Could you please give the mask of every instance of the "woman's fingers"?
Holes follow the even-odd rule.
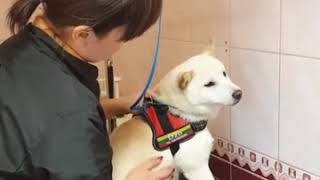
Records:
[[[162,155],[161,157],[152,158],[148,160],[144,163],[142,164],[142,168],[150,171],[154,169],[160,165],[163,159]]]
[[[166,169],[159,170],[155,172],[154,173],[154,177],[158,180],[171,180],[173,178],[175,170],[173,169],[175,168],[164,168]]]

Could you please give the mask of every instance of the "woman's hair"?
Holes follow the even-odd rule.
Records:
[[[45,16],[51,21],[55,28],[62,29],[69,26],[87,25],[93,29],[97,36],[101,37],[109,32],[113,29],[122,26],[126,28],[122,38],[119,40],[127,41],[131,40],[141,35],[155,23],[159,17],[162,9],[162,0],[17,0],[11,7],[7,16],[9,26],[12,33],[19,31],[25,27],[34,11],[40,3],[43,3]]]

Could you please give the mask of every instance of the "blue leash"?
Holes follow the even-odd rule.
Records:
[[[154,75],[156,70],[156,67],[158,60],[160,46],[161,24],[161,14],[159,18],[158,25],[157,40],[154,54],[153,58],[153,62],[149,76],[148,80],[141,94],[138,98],[133,104],[130,108],[132,112],[137,112],[141,111],[141,107],[139,107],[140,102],[143,100],[153,80]]]

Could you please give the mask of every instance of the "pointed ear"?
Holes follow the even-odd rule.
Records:
[[[155,88],[150,88],[152,89],[148,91],[147,96],[150,96],[151,98],[156,99],[162,95],[162,93],[159,87],[153,87]]]
[[[178,82],[178,86],[181,90],[185,90],[188,86],[192,79],[193,79],[194,73],[193,71],[186,71],[188,72],[184,72],[179,75]]]
[[[205,48],[204,53],[207,54],[212,55],[210,56],[215,56],[215,40],[213,39],[211,39],[207,47]]]

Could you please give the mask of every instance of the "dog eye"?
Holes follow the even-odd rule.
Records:
[[[227,75],[225,71],[223,73],[224,77],[227,77]]]
[[[206,84],[205,83],[205,87],[211,87],[216,85],[216,83],[211,81],[209,82]]]

